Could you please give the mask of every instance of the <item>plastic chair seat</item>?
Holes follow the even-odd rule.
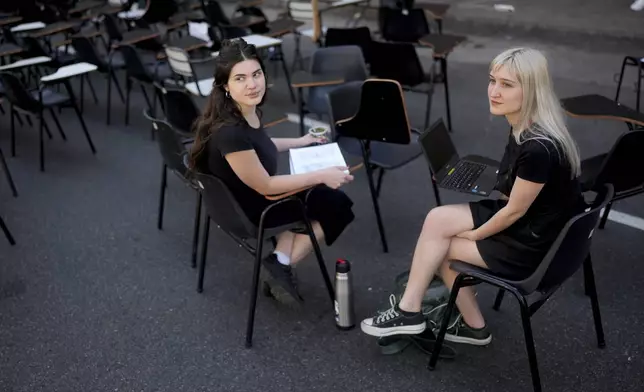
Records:
[[[56,106],[70,102],[70,98],[68,95],[61,93],[49,88],[44,88],[42,91],[42,100],[40,100],[40,95],[38,91],[33,91],[30,93],[34,99],[41,102],[44,107],[51,107]]]
[[[146,68],[153,80],[159,82],[163,83],[166,79],[170,79],[173,77],[173,73],[171,69],[167,63],[163,63],[158,66],[154,64],[146,64]]]

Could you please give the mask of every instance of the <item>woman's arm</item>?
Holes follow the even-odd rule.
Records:
[[[351,180],[353,176],[343,173],[348,168],[331,168],[307,173],[291,175],[283,175],[271,176],[267,173],[254,150],[247,150],[230,153],[226,155],[225,158],[235,173],[243,183],[263,195],[273,195],[291,191],[301,188],[308,187],[323,183],[333,187],[338,187],[344,183]]]
[[[474,236],[477,240],[487,238],[504,230],[513,224],[525,214],[534,201],[545,184],[528,181],[521,178],[517,177],[513,186],[507,205],[499,210],[495,215],[482,225],[478,229],[474,230]]]
[[[281,152],[287,151],[292,148],[298,148],[305,147],[317,142],[325,142],[326,140],[317,139],[309,134],[308,134],[299,138],[270,138],[275,145],[278,151]]]

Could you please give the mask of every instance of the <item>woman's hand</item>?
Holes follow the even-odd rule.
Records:
[[[306,135],[301,137],[298,139],[300,142],[302,147],[310,146],[311,145],[317,143],[326,143],[328,142],[328,138],[324,136],[322,137],[315,137],[310,134],[306,134]]]
[[[458,236],[456,237],[467,239],[471,241],[476,241],[482,239],[476,230],[469,230],[456,235]]]
[[[319,170],[320,178],[320,182],[333,189],[337,189],[343,185],[353,180],[354,177],[350,174],[349,175],[348,167],[330,167],[330,168]]]

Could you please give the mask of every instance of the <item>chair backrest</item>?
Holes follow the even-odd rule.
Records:
[[[423,9],[397,9],[382,7],[379,10],[379,18],[380,30],[384,39],[388,41],[416,43],[423,36],[430,34],[429,24],[428,24],[425,13]]]
[[[355,45],[361,48],[365,62],[368,64],[371,62],[372,40],[371,33],[368,27],[362,26],[363,27],[351,28],[329,28],[325,35],[325,46],[329,47],[338,46]]]
[[[52,55],[42,46],[39,40],[33,37],[27,36],[22,37],[23,44],[26,49],[26,57],[37,57],[44,56],[48,57]]]
[[[194,77],[194,72],[190,60],[189,56],[186,51],[178,47],[166,46],[164,49],[170,67],[174,73],[183,77],[192,78]]]
[[[201,114],[199,109],[194,102],[191,94],[184,90],[164,88],[160,89],[163,97],[166,119],[168,123],[170,123],[175,130],[183,134],[188,135],[192,135],[192,126],[194,122],[199,116]]]
[[[107,34],[109,38],[110,43],[116,42],[120,42],[123,38],[122,34],[119,28],[116,20],[114,16],[110,14],[103,14],[103,23]]]
[[[363,55],[359,46],[335,46],[317,49],[313,54],[310,63],[310,74],[319,74],[342,75],[345,81],[361,81],[367,79],[368,75]]]
[[[258,34],[262,35],[270,31],[268,27],[268,19],[260,7],[252,6],[247,7],[242,4],[237,8],[236,12],[245,15],[259,17],[263,18],[266,22],[258,23],[254,24],[248,27],[253,34]]]
[[[145,66],[137,50],[133,46],[129,45],[119,45],[117,49],[122,55],[125,63],[126,71],[129,76],[141,81],[151,83],[153,79],[148,70]]]
[[[409,144],[411,140],[411,129],[407,114],[404,97],[401,85],[396,80],[368,79],[362,83],[359,108],[356,114],[350,118],[336,121],[335,128],[338,136],[345,136],[370,141],[377,141],[398,144]]]
[[[220,178],[210,175],[198,173],[197,178],[203,194],[203,202],[208,215],[221,229],[234,236],[240,239],[245,239],[254,237],[254,233],[256,226],[252,224],[226,184]]]
[[[204,11],[208,20],[211,25],[215,26],[226,25],[230,25],[230,20],[226,15],[218,1],[214,0],[210,0],[205,3],[205,7]]]
[[[146,118],[151,121],[153,127],[156,133],[156,140],[164,163],[169,169],[185,179],[188,177],[189,170],[184,164],[184,156],[188,152],[186,148],[183,144],[179,135],[168,122],[155,118],[146,109],[143,113]]]
[[[533,274],[525,280],[513,283],[522,291],[527,294],[537,290],[544,292],[557,287],[577,271],[589,254],[593,234],[599,223],[601,211],[610,202],[614,195],[614,190],[611,184],[605,184],[598,192],[593,203],[590,207],[580,206],[580,212],[570,219],[563,228],[541,263]]]
[[[601,186],[606,183],[612,184],[616,193],[639,188],[644,186],[644,171],[640,170],[644,167],[644,131],[631,131],[621,135],[617,140],[607,155],[595,180],[593,188]]]
[[[34,113],[40,111],[40,103],[29,94],[22,83],[14,74],[7,72],[0,72],[0,82],[3,86],[5,95],[11,104],[18,108]]]
[[[287,4],[288,15],[293,19],[297,21],[308,22],[312,22],[313,26],[313,34],[312,39],[315,43],[322,37],[322,27],[319,10],[319,1],[317,0],[304,1],[298,0],[289,0]]]
[[[327,115],[329,116],[332,135],[332,140],[336,140],[338,134],[336,130],[336,123],[354,117],[358,111],[360,106],[363,81],[356,81],[343,84],[332,90],[327,93]]]
[[[88,37],[80,36],[72,37],[72,41],[71,43],[80,61],[86,62],[97,66],[101,72],[107,72],[107,65],[101,58],[98,54],[95,47],[91,41]]]
[[[424,82],[426,77],[415,47],[409,43],[399,43],[373,42],[372,46],[371,73],[374,77],[385,79],[393,79],[406,86],[414,86]]]

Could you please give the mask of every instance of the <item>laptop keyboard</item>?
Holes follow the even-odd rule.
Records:
[[[446,177],[442,186],[459,189],[469,190],[473,185],[475,181],[485,169],[486,165],[469,162],[460,161],[455,167],[450,175]]]

